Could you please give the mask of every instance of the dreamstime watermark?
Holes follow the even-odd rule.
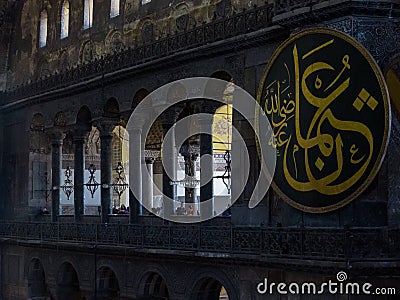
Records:
[[[332,280],[320,283],[310,282],[299,283],[295,282],[290,283],[278,282],[280,283],[272,282],[268,282],[268,278],[264,278],[264,281],[259,283],[257,286],[257,292],[260,294],[267,294],[271,295],[274,294],[287,295],[285,294],[301,295],[334,294],[357,295],[396,295],[396,288],[392,287],[373,287],[372,283],[365,282],[367,283],[346,282],[348,278],[347,273],[341,271],[336,274],[336,281]]]
[[[200,212],[198,218],[179,218],[172,211],[177,205],[177,200],[170,197],[156,184],[145,166],[144,157],[137,156],[138,152],[144,153],[146,140],[151,128],[161,117],[166,124],[176,117],[177,112],[183,103],[203,99],[216,101],[220,106],[230,104],[235,112],[240,114],[243,119],[247,121],[255,134],[258,146],[258,154],[261,170],[249,202],[249,207],[253,209],[263,198],[269,189],[275,169],[276,161],[276,149],[268,145],[268,141],[271,139],[272,131],[269,121],[255,99],[247,92],[238,86],[223,80],[205,77],[197,77],[179,80],[162,86],[147,96],[137,105],[127,123],[127,135],[124,141],[129,144],[129,186],[136,199],[142,199],[142,189],[141,182],[150,182],[156,195],[162,195],[163,211],[162,218],[180,223],[193,223],[210,219],[220,214],[226,209],[226,205],[216,205],[213,199],[206,199],[198,203]],[[213,114],[201,112],[203,107],[199,107],[198,112],[182,118],[164,131],[161,152],[162,163],[164,171],[172,181],[176,180],[176,161],[173,159],[185,141],[192,136],[201,134],[216,135],[212,132]],[[230,206],[234,203],[242,193],[246,185],[250,171],[250,158],[245,139],[236,128],[232,125],[232,145],[231,154],[232,184]],[[213,168],[212,163],[201,163],[201,169],[202,173],[200,187],[206,184],[213,178]],[[151,199],[143,199],[141,205],[151,212],[153,206]],[[204,155],[199,158],[201,162],[210,162],[210,155]],[[229,86],[229,98],[225,97],[227,86]],[[223,124],[226,129],[231,124]],[[222,122],[229,122],[223,118]]]

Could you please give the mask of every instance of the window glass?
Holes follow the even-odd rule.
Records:
[[[46,46],[47,42],[47,28],[48,18],[47,11],[45,10],[43,10],[40,15],[40,24],[39,43],[39,47],[42,47]]]
[[[111,0],[110,17],[115,17],[119,15],[120,1],[118,0]]]
[[[65,0],[63,3],[61,11],[61,39],[68,37],[69,31],[69,1]]]
[[[93,21],[93,0],[85,0],[84,3],[84,29],[86,29],[92,27]]]

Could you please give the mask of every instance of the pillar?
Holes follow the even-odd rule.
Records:
[[[165,198],[163,200],[163,212],[165,216],[169,217],[174,214],[174,207],[173,203],[170,199],[176,202],[176,185],[171,185],[171,181],[175,181],[176,179],[177,152],[176,150],[175,141],[174,124],[168,123],[167,124],[163,123],[163,133],[164,137],[170,129],[172,134],[169,134],[169,138],[163,140],[163,153],[170,153],[169,157],[164,157],[164,154],[162,154],[165,166],[163,164],[163,194]],[[174,178],[170,178],[167,173],[166,169],[170,170]]]
[[[84,211],[84,181],[85,159],[85,145],[87,134],[89,131],[84,128],[77,128],[74,133],[73,141],[74,143],[74,198],[75,222],[81,222]]]
[[[198,148],[190,145],[189,146],[188,141],[182,148],[182,149],[181,153],[184,158],[185,162],[185,176],[195,178],[196,174],[196,167],[195,163],[198,156],[198,153],[192,153],[192,151],[198,151]],[[185,188],[185,202],[188,203],[195,203],[196,197],[195,189],[193,188]]]
[[[112,178],[112,152],[113,148],[112,147],[113,131],[118,121],[112,120],[104,120],[99,123],[98,128],[100,132],[101,161],[100,171],[101,173],[101,185],[100,189],[101,193],[101,223],[108,223],[111,210],[112,188],[111,190]]]
[[[145,207],[152,208],[154,207],[153,200],[153,168],[154,158],[152,157],[146,157],[145,161],[146,163],[146,171],[148,172],[148,176],[145,176],[142,178],[143,182],[143,191],[142,189],[143,197],[143,203],[145,203]]]
[[[53,128],[50,133],[51,145],[52,167],[52,207],[51,222],[57,222],[58,217],[59,213],[60,203],[60,189],[61,181],[62,159],[62,146],[65,135],[61,130]]]
[[[143,125],[144,122],[139,122],[139,119],[138,122],[135,122],[135,127],[131,128],[127,128],[129,135],[129,184],[130,188],[129,207],[129,217],[130,223],[137,223],[139,219],[138,217],[141,213],[142,189],[142,163],[144,163],[144,159],[142,153],[143,148],[141,144],[142,138],[142,130],[140,125]]]
[[[200,134],[200,181],[202,186],[200,188],[200,206],[202,210],[200,212],[202,220],[211,218],[214,214],[214,203],[213,178],[214,174],[213,153],[213,141],[211,133],[212,133],[212,123],[208,117],[199,117],[199,125],[202,132],[208,132],[211,134]],[[211,114],[216,110],[211,107],[203,107],[203,112],[206,108],[206,113]],[[201,203],[208,201],[206,206]],[[206,183],[204,183],[208,180],[206,179],[211,179]]]

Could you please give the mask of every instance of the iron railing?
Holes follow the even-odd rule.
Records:
[[[112,245],[145,249],[163,249],[238,254],[247,254],[271,257],[280,257],[308,259],[323,259],[343,261],[351,259],[372,260],[400,258],[400,229],[391,229],[384,227],[363,229],[359,228],[346,229],[342,228],[300,228],[258,227],[212,226],[177,224],[169,225],[121,224],[47,223],[25,222],[1,222],[0,227],[0,238],[5,238],[19,240],[38,240],[42,242],[60,242],[81,243],[101,245]]]

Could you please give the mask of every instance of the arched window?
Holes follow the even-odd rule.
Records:
[[[68,37],[69,31],[69,1],[67,0],[65,0],[62,5],[61,12],[61,39]]]
[[[48,15],[46,10],[43,10],[40,14],[40,22],[39,43],[39,47],[43,47],[46,46],[47,42],[47,29],[48,19]]]
[[[118,16],[120,12],[120,0],[111,0],[110,17],[112,18]]]
[[[91,28],[93,23],[93,0],[85,0],[84,3],[84,29]]]

